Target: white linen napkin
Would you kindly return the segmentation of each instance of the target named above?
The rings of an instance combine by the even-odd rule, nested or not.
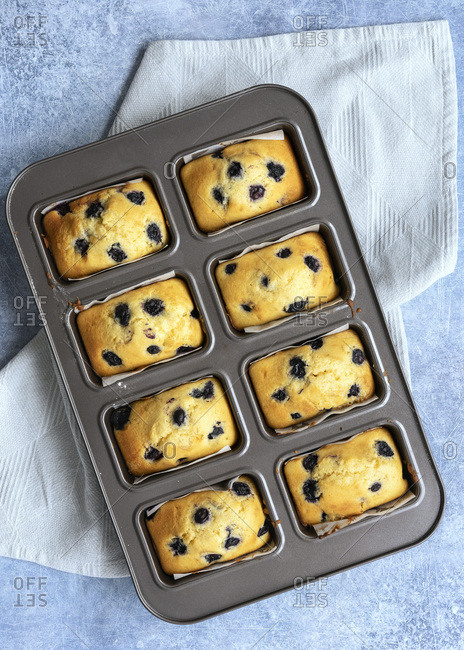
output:
[[[405,371],[409,373],[407,347],[399,306],[454,269],[457,252],[457,197],[456,180],[457,116],[456,83],[452,46],[447,21],[329,30],[324,38],[293,34],[232,41],[171,41],[150,43],[110,133],[114,134],[259,83],[279,83],[295,89],[311,103],[319,120],[325,140]],[[100,577],[128,576],[127,566],[60,380],[56,378],[54,364],[43,331],[1,371],[0,438],[0,555],[30,560],[62,570]]]

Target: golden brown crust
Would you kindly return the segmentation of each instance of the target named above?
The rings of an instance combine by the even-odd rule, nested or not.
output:
[[[371,369],[365,357],[362,344],[358,336],[351,328],[342,332],[326,336],[309,344],[281,351],[257,361],[250,366],[249,373],[259,402],[267,423],[272,427],[280,429],[302,422],[328,409],[338,408],[368,399],[374,392],[374,381]]]
[[[184,497],[167,502],[160,507],[152,518],[147,519],[147,528],[152,539],[163,570],[168,574],[179,574],[200,570],[218,562],[226,562],[259,549],[270,541],[269,527],[258,492],[252,480],[242,475],[229,490],[208,490],[192,493]],[[240,492],[248,492],[240,496],[234,492],[234,486],[239,482]]]
[[[286,463],[284,469],[286,479],[301,522],[305,525],[312,525],[327,521],[334,521],[347,517],[361,514],[365,511],[393,500],[405,493],[408,488],[408,483],[403,477],[403,464],[391,434],[385,427],[379,427],[365,432],[344,443],[327,445],[306,456],[293,459]]]
[[[220,154],[206,155],[191,161],[181,168],[181,179],[185,189],[195,218],[200,229],[207,232],[214,232],[237,222],[272,211],[282,206],[296,202],[305,196],[305,185],[289,140],[286,136],[285,140],[250,140],[225,147]]]
[[[129,470],[135,476],[150,474],[174,467],[184,463],[214,454],[226,446],[232,446],[238,441],[238,431],[228,401],[221,384],[217,379],[210,377],[182,385],[162,392],[154,396],[134,402],[129,406],[116,411],[112,419],[115,436]]]
[[[178,278],[174,278],[135,289],[101,304],[97,304],[79,313],[77,317],[77,325],[91,364],[96,373],[103,377],[134,370],[164,359],[171,358],[183,352],[185,347],[196,348],[202,344],[203,332],[192,298],[184,281]]]
[[[144,180],[136,183],[132,182],[113,188],[106,188],[56,207],[44,216],[43,223],[51,253],[61,276],[68,279],[77,279],[122,263],[140,258],[163,248],[168,241],[168,233],[164,217],[150,183]]]
[[[222,295],[233,326],[238,329],[264,324],[284,317],[297,311],[308,310],[337,298],[339,291],[335,283],[330,258],[324,240],[318,233],[310,232],[250,252],[238,258],[219,264],[215,272]]]

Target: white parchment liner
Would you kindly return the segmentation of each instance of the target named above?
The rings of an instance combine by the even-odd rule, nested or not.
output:
[[[241,142],[244,142],[250,140],[285,140],[285,134],[283,129],[273,131],[254,135],[253,134],[243,137],[218,143],[209,147],[195,151],[183,157],[183,163],[186,164],[192,160],[203,156],[211,154],[222,149],[227,146]],[[273,210],[260,214],[226,226],[225,227],[213,232],[205,233],[208,237],[211,237],[249,221],[272,213],[281,208],[280,207]]]
[[[84,193],[50,204],[40,212],[44,215],[50,211],[55,207],[63,203],[68,203],[79,198],[87,196],[103,190],[120,187],[134,183],[138,183],[144,180],[143,177],[124,182],[106,186],[92,190],[92,191]],[[112,269],[121,267],[133,263],[162,251],[169,245],[167,241],[164,247],[153,252],[138,258],[124,262],[78,278],[66,278],[67,281],[72,282],[78,282],[80,281]],[[166,215],[162,214],[167,224],[168,223]]]
[[[370,509],[359,515],[352,516],[342,519],[336,521],[326,522],[311,525],[318,537],[322,538],[361,520],[370,517],[378,517],[386,515],[396,510],[405,505],[414,499],[416,495],[409,489],[405,494],[385,504]],[[289,459],[285,464],[293,460],[306,457],[310,453],[316,453],[321,449],[329,445],[325,445],[313,451],[300,454]],[[328,443],[331,445],[345,444],[365,432],[360,432],[347,439],[334,443]],[[373,430],[369,428],[367,431]]]
[[[332,522],[326,522],[313,525],[313,527],[318,537],[325,537],[343,528],[363,519],[371,517],[378,517],[386,515],[398,509],[413,500],[415,496],[413,492],[409,490],[402,496],[388,503],[369,510],[360,515]]]
[[[250,140],[284,140],[285,138],[284,130],[280,129],[274,131],[263,133],[253,135],[253,134],[239,138],[229,140],[220,142],[214,145],[212,145],[206,148],[197,150],[183,157],[183,163],[186,164],[192,160],[213,153],[222,149],[227,146],[241,142],[244,142]]]
[[[104,300],[94,300],[82,306],[74,306],[74,312],[79,313],[86,310],[96,304],[103,304],[116,297],[138,288],[159,282],[175,277],[175,272],[172,271],[150,279],[146,280],[141,283],[136,284],[109,295]],[[156,361],[144,367],[128,372],[121,373],[107,377],[100,377],[103,386],[107,386],[122,381],[128,377],[139,373],[155,365],[158,365],[170,361],[174,358],[180,358],[198,350],[201,346],[189,351],[164,360]]]
[[[215,564],[209,567],[206,567],[197,571],[179,574],[173,574],[174,581],[189,575],[203,573],[216,570],[240,562],[251,560],[258,556],[262,556],[272,553],[276,547],[275,540],[271,536],[271,540],[258,550],[254,551],[230,561]],[[206,485],[205,487],[185,494],[170,500],[169,501],[174,501],[194,493],[213,489],[213,491],[219,492],[227,490],[217,490]],[[146,510],[146,516],[149,517],[153,515],[161,506],[168,502],[168,501],[164,501]],[[231,488],[232,484],[240,478],[240,476],[236,476],[227,482],[227,489]],[[265,504],[263,502],[263,508],[266,515],[267,511]]]
[[[179,470],[184,468],[189,467],[206,459],[209,459],[231,450],[230,445],[226,445],[216,452],[182,464],[174,467],[137,477],[135,477],[134,484],[138,484],[142,482],[146,479],[152,477]],[[163,389],[151,395],[141,398],[144,400],[148,400],[172,388],[164,388]],[[228,404],[227,391],[223,391],[221,396],[214,401],[217,401],[223,398],[227,400]],[[214,379],[213,375],[207,375],[200,378],[199,381],[210,379]],[[190,382],[186,382],[172,387],[173,388],[181,387],[187,383],[192,383]],[[132,406],[133,402],[129,404]],[[141,401],[140,399],[135,401]]]
[[[273,430],[278,434],[286,434],[301,431],[317,424],[334,414],[340,414],[345,413],[355,408],[365,406],[379,398],[375,393],[369,398],[361,402],[354,403],[350,405],[336,409],[328,410],[313,418],[309,418],[304,422],[288,427],[279,429],[279,427]],[[296,348],[306,344],[306,342],[303,342],[297,345],[283,347],[260,358],[253,362],[253,364],[277,353],[283,351]],[[315,338],[321,338],[344,331],[351,328],[346,324],[338,328],[332,330],[319,337],[308,338],[306,341],[311,341]]]
[[[342,298],[338,297],[333,300],[314,307],[308,310],[302,310],[296,313],[286,315],[281,318],[262,325],[250,326],[242,330],[247,333],[255,333],[276,327],[284,322],[288,321],[297,317],[312,315],[317,312],[343,302]],[[254,251],[264,248],[271,245],[284,242],[296,236],[310,232],[319,232],[320,227],[318,223],[298,229],[289,234],[288,233],[278,239],[264,242],[254,245],[250,245],[234,257],[218,260],[218,263],[229,262],[238,259],[248,253]]]

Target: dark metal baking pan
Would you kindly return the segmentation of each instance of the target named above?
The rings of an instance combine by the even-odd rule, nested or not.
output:
[[[422,542],[436,528],[444,508],[444,491],[364,261],[313,112],[303,97],[285,87],[263,84],[216,101],[29,166],[14,180],[7,198],[8,221],[41,314],[45,317],[47,334],[128,563],[139,596],[147,608],[162,619],[176,623],[194,622],[293,587],[296,576],[318,579]],[[282,476],[282,463],[290,457],[391,421],[402,452],[417,474],[414,500],[389,515],[356,523],[321,540],[303,530],[297,519]],[[171,271],[187,280],[204,321],[207,338],[203,348],[193,354],[152,367],[109,386],[102,386],[90,368],[72,323],[72,302],[87,303]],[[318,319],[293,318],[260,333],[241,334],[230,326],[213,274],[217,260],[233,256],[246,246],[273,240],[313,223],[320,224],[331,237],[330,248],[336,267],[346,273],[342,304],[326,310],[323,326]],[[169,580],[163,576],[146,533],[143,514],[149,506],[219,482],[244,473],[256,479],[276,529],[276,551],[247,562]],[[330,416],[314,426],[286,435],[275,436],[264,423],[246,373],[250,361],[280,348],[299,343],[344,325],[357,329],[363,337],[375,375],[378,400],[343,414]],[[108,410],[166,388],[212,374],[218,376],[227,388],[243,441],[237,450],[133,484],[121,466],[115,440],[108,432]],[[42,238],[42,209],[57,200],[141,176],[151,180],[170,226],[170,246],[156,254],[75,282],[61,281]],[[184,155],[222,141],[281,128],[291,137],[301,168],[312,191],[306,199],[208,237],[196,227],[178,177]]]

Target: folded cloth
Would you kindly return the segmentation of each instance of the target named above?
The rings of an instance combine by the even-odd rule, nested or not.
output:
[[[456,186],[457,110],[454,59],[447,22],[433,22],[333,30],[316,39],[298,33],[233,41],[171,41],[150,43],[110,133],[117,133],[259,83],[279,83],[297,90],[311,103],[319,120],[329,152],[390,327],[391,334],[405,371],[409,373],[406,342],[399,305],[420,293],[439,278],[454,270],[457,252],[457,193]],[[56,379],[54,365],[43,331],[0,372],[1,401],[0,516],[0,554],[33,561],[59,569],[93,576],[112,577],[129,575],[127,566],[60,379]]]

